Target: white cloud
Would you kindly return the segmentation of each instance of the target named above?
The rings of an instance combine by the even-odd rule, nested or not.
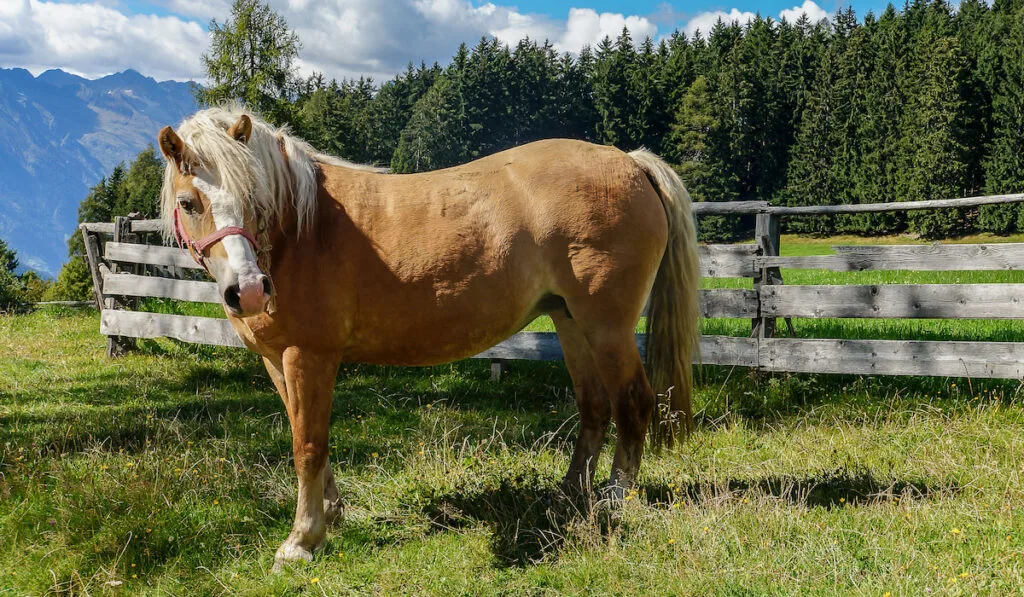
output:
[[[747,12],[742,12],[735,8],[728,12],[720,11],[714,11],[701,13],[693,17],[684,25],[683,30],[687,36],[692,37],[698,30],[706,40],[715,24],[720,20],[726,24],[737,22],[742,25],[752,20],[756,17],[755,13]]]
[[[0,65],[21,67],[36,71],[59,67],[77,74],[93,77],[131,68],[159,79],[187,79],[201,76],[199,55],[208,43],[208,35],[199,24],[174,17],[162,17],[150,15],[127,15],[99,3],[68,4],[35,0],[23,0],[0,10]]]
[[[805,0],[801,6],[794,7],[790,9],[784,9],[779,14],[780,19],[785,19],[790,23],[794,23],[799,19],[802,14],[806,14],[809,19],[812,23],[816,23],[823,19],[826,19],[830,17],[829,13],[816,4],[813,0]]]
[[[635,41],[639,41],[647,37],[655,38],[658,28],[646,18],[637,16],[625,16],[621,14],[609,13],[598,13],[591,9],[571,8],[564,32],[556,45],[561,51],[578,52],[586,45],[595,46],[606,37],[614,39],[620,35],[623,28],[627,28]]]
[[[736,22],[743,25],[756,18],[756,13],[741,11],[733,7],[729,12],[721,11],[715,11],[699,13],[687,21],[682,29],[690,38],[699,30],[703,37],[707,38],[711,30],[720,19],[727,25]],[[789,23],[794,23],[802,14],[806,14],[812,23],[829,18],[830,14],[812,0],[804,0],[802,5],[780,11],[779,19],[785,18]]]
[[[520,12],[511,6],[490,2],[478,5],[469,0],[268,0],[272,8],[283,16],[304,45],[297,66],[304,75],[317,71],[336,78],[370,75],[380,81],[404,70],[408,62],[447,62],[462,42],[473,45],[482,37],[495,37],[511,45],[522,39],[549,40],[558,51],[578,52],[584,45],[596,45],[606,36],[616,38],[626,26],[636,40],[657,36],[657,26],[647,17],[595,11],[587,8],[570,8],[565,19]],[[209,37],[204,28],[210,18],[222,23],[229,18],[230,0],[150,0],[174,16],[120,13],[118,0],[0,0],[0,66],[20,66],[36,72],[57,67],[92,78],[131,67],[156,78],[202,79],[201,54],[208,49]]]

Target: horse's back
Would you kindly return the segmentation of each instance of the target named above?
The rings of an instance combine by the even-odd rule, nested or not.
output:
[[[335,252],[349,262],[358,296],[354,343],[362,353],[353,360],[388,361],[406,364],[427,364],[469,356],[500,341],[543,312],[553,296],[576,302],[589,295],[627,310],[638,309],[665,247],[665,215],[659,199],[640,167],[620,149],[561,139],[527,144],[453,168],[415,175],[382,175],[362,172],[329,172],[325,187],[341,206],[350,231]],[[622,296],[607,291],[623,287]]]

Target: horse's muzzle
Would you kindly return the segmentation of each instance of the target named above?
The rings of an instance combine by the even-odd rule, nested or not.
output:
[[[263,312],[271,298],[272,287],[269,278],[262,274],[259,274],[229,285],[223,290],[223,300],[225,305],[233,315],[242,317],[256,315]]]

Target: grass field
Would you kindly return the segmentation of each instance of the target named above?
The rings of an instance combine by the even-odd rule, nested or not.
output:
[[[338,377],[332,423],[332,461],[348,509],[315,562],[271,575],[273,552],[289,530],[295,498],[288,426],[278,399],[254,354],[156,341],[117,361],[106,361],[96,312],[44,312],[0,319],[0,595],[46,594],[377,594],[512,595],[1017,594],[1024,584],[1024,396],[1017,381],[829,376],[754,376],[740,369],[704,368],[698,376],[698,431],[683,447],[645,458],[639,493],[615,516],[567,507],[555,497],[577,424],[568,376],[560,363],[514,363],[506,380],[490,383],[486,361],[423,369],[347,366]],[[862,322],[797,320],[800,336],[1018,339],[1024,328],[1007,322]],[[1020,274],[841,274],[783,272],[788,283],[911,281],[1020,281]],[[786,239],[785,252],[824,252],[835,242]],[[744,334],[746,322],[707,321],[713,332]],[[610,455],[606,450],[598,477],[607,475]]]

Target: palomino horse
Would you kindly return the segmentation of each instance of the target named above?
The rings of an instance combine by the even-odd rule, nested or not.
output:
[[[293,530],[277,552],[275,565],[306,558],[325,540],[326,522],[340,511],[340,499],[328,461],[328,435],[335,377],[341,362],[404,365],[440,364],[475,355],[513,334],[544,313],[553,319],[573,383],[582,423],[564,486],[568,490],[588,490],[610,418],[616,421],[618,436],[608,493],[617,498],[634,483],[649,426],[656,442],[690,426],[691,359],[698,340],[698,261],[690,200],[678,176],[655,155],[563,139],[535,142],[447,170],[411,175],[393,175],[319,154],[306,143],[232,106],[200,111],[181,124],[177,133],[168,126],[159,132],[159,145],[168,162],[162,194],[162,211],[169,230],[216,279],[229,320],[245,344],[260,355],[285,404],[292,431],[299,494]],[[649,296],[647,361],[656,394],[648,380],[633,332]]]

